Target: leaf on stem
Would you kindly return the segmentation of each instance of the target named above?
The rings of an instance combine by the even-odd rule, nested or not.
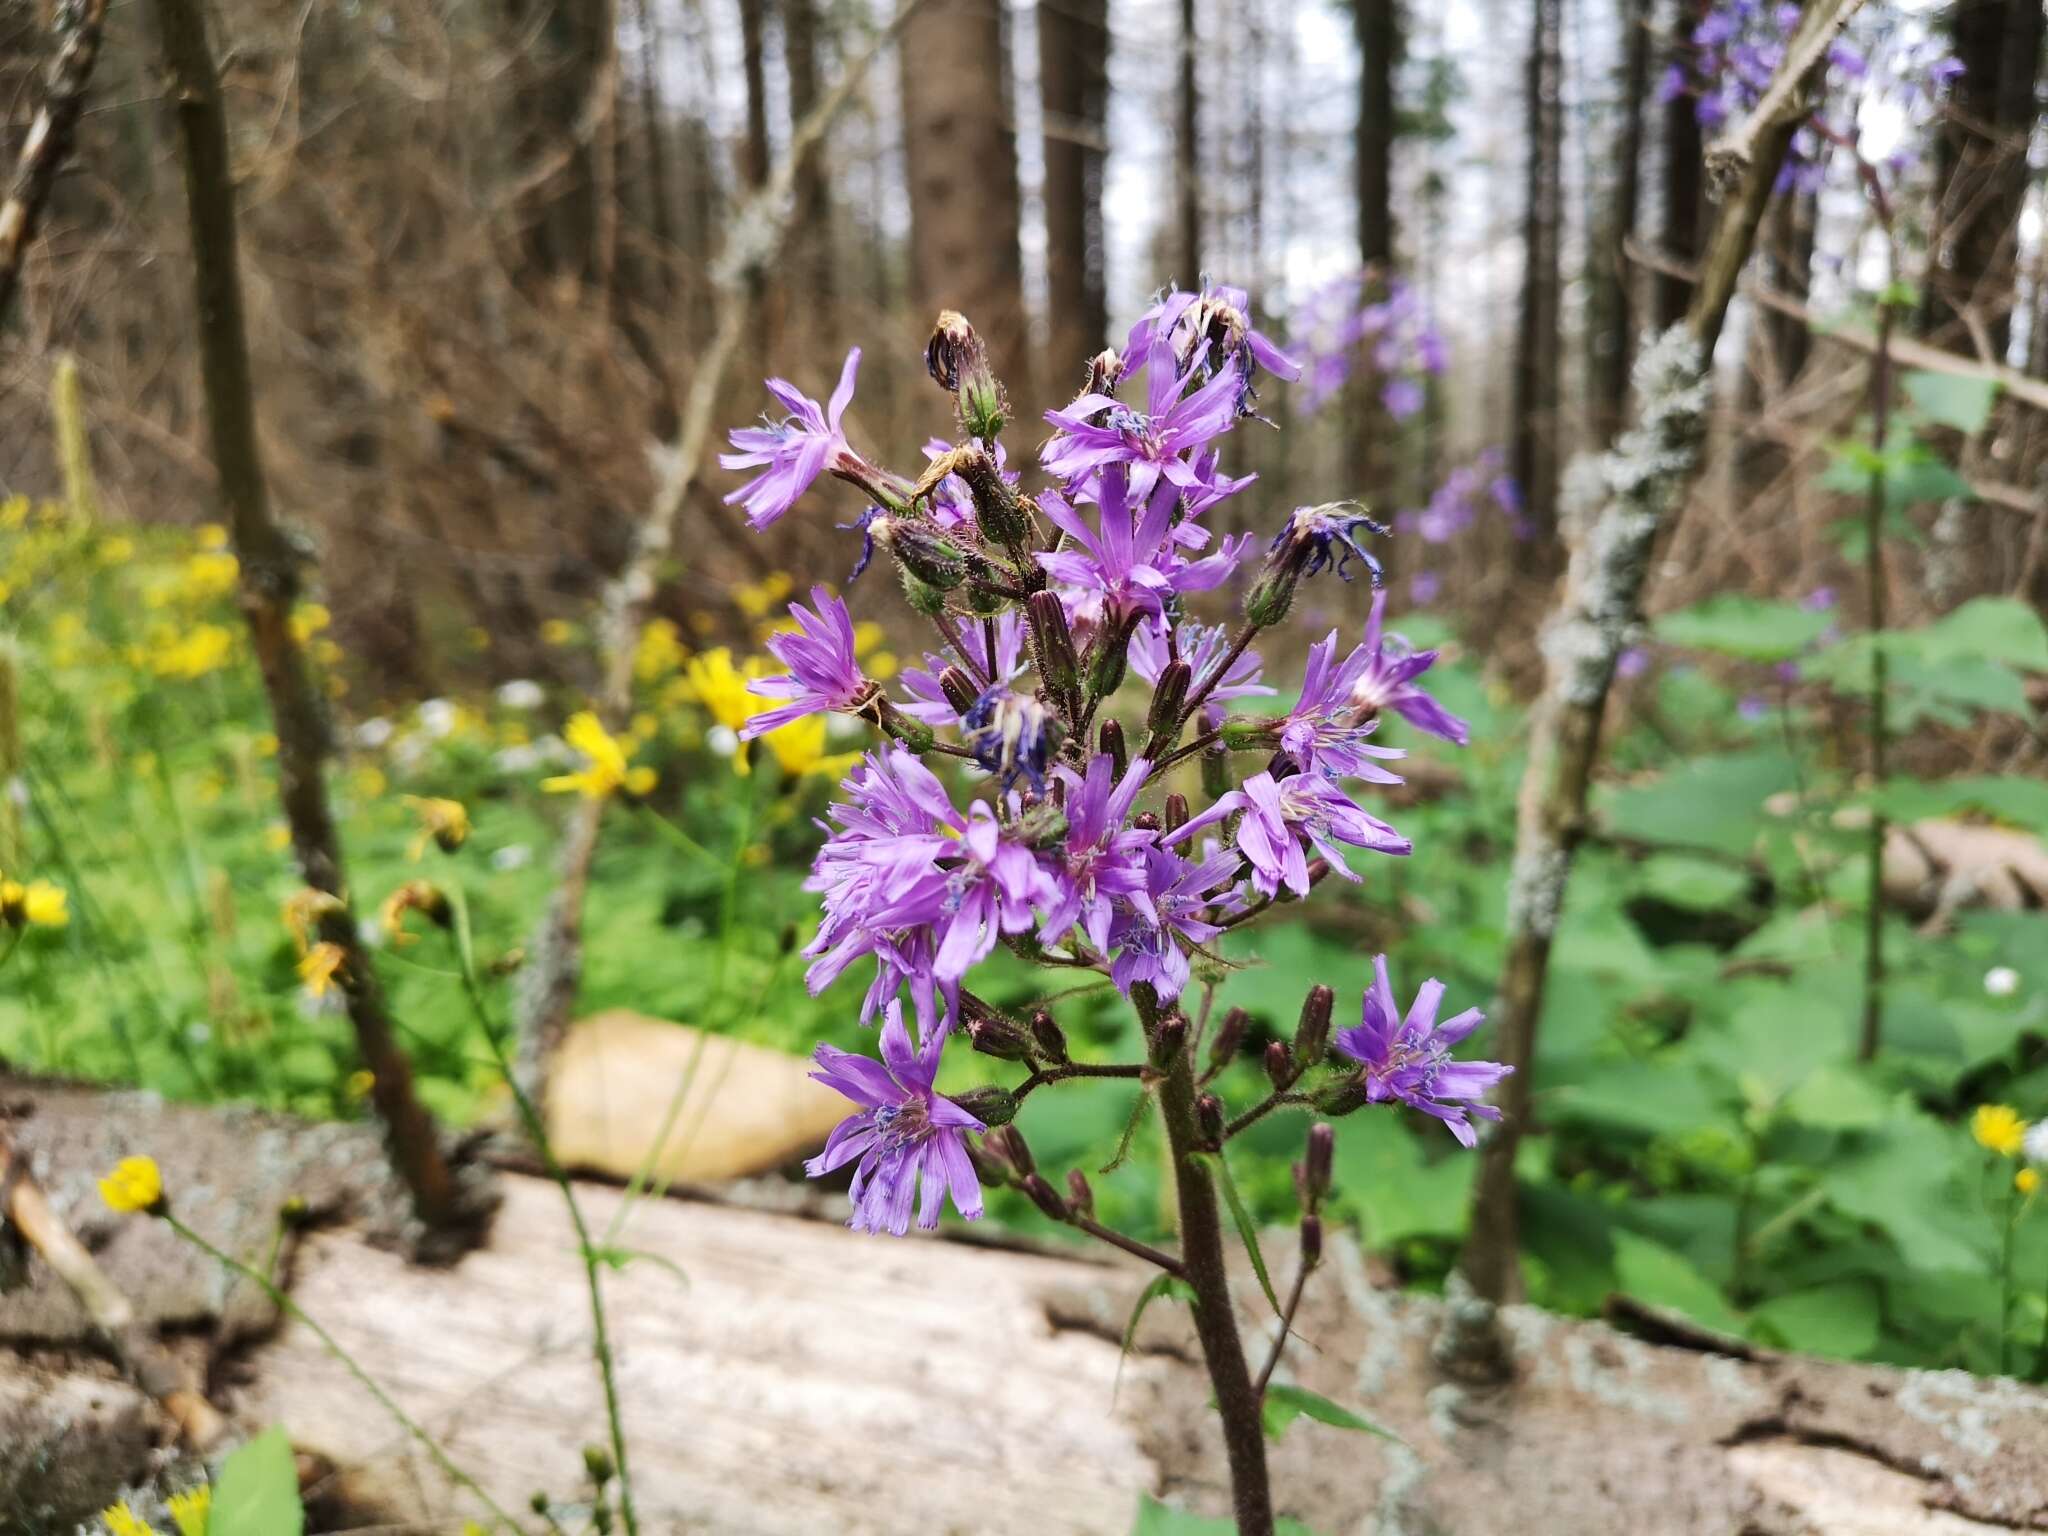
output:
[[[1364,1433],[1398,1442],[1398,1437],[1382,1427],[1320,1395],[1294,1385],[1270,1383],[1261,1402],[1262,1427],[1268,1439],[1278,1441],[1297,1418],[1306,1417],[1335,1428]]]
[[[1154,1300],[1166,1297],[1193,1305],[1196,1294],[1187,1283],[1172,1275],[1162,1274],[1155,1277],[1140,1294],[1130,1315],[1123,1333],[1117,1370],[1113,1383],[1112,1407],[1119,1389],[1123,1364],[1131,1351],[1142,1316]]]
[[[1278,1316],[1283,1310],[1271,1281],[1268,1269],[1258,1242],[1255,1226],[1221,1154],[1206,1152],[1190,1152],[1187,1156],[1188,1161],[1213,1166],[1230,1214],[1249,1255],[1255,1274],[1267,1299]]]

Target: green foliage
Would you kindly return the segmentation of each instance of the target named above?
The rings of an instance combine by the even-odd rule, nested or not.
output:
[[[1369,1434],[1383,1439],[1395,1439],[1389,1432],[1358,1414],[1299,1386],[1275,1382],[1268,1385],[1261,1406],[1262,1427],[1268,1439],[1279,1441],[1298,1418],[1306,1417],[1333,1428]]]
[[[225,1459],[214,1482],[207,1536],[299,1536],[304,1528],[304,1514],[299,1495],[297,1471],[289,1441],[281,1428],[272,1427],[238,1448]]]
[[[1190,1514],[1160,1503],[1146,1495],[1141,1495],[1131,1536],[1233,1536],[1237,1528],[1235,1520],[1226,1518],[1211,1519]],[[1307,1527],[1294,1520],[1282,1518],[1274,1526],[1279,1536],[1314,1536]]]

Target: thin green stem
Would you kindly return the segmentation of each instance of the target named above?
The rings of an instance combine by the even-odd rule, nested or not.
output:
[[[520,1119],[547,1173],[561,1191],[577,1237],[586,1278],[593,1328],[593,1352],[598,1364],[605,1401],[611,1449],[619,1483],[619,1505],[627,1536],[639,1536],[616,1374],[603,1299],[600,1252],[593,1242],[572,1183],[554,1154],[540,1112],[520,1084],[511,1059],[489,1013],[475,966],[467,898],[460,884],[451,882],[449,893],[457,949],[466,995],[513,1097]]]
[[[178,1236],[228,1270],[256,1285],[276,1307],[309,1330],[323,1346],[377,1402],[424,1449],[444,1476],[474,1496],[501,1525],[517,1533],[525,1529],[469,1474],[459,1467],[433,1438],[352,1357],[330,1333],[267,1276],[229,1254],[164,1210],[158,1214]]]
[[[2005,1192],[1999,1278],[1999,1314],[1998,1371],[2001,1376],[2009,1373],[2012,1324],[2013,1291],[2012,1278],[2018,1197],[2016,1183],[2000,1160],[1995,1168],[2005,1182]]]

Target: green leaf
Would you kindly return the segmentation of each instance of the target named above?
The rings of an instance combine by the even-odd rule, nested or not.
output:
[[[1737,594],[1721,594],[1656,620],[1654,627],[1657,637],[1667,643],[1756,661],[1773,662],[1796,657],[1825,631],[1832,619],[1828,613],[1810,611],[1796,603],[1755,598]]]
[[[1185,1282],[1170,1274],[1160,1274],[1151,1281],[1140,1294],[1134,1306],[1122,1335],[1119,1359],[1112,1390],[1112,1406],[1119,1388],[1123,1365],[1131,1350],[1143,1315],[1153,1301],[1165,1297],[1193,1304],[1196,1294]]]
[[[1398,1438],[1380,1426],[1322,1396],[1293,1385],[1270,1382],[1261,1405],[1262,1425],[1268,1439],[1278,1441],[1298,1418],[1306,1417],[1335,1428],[1364,1433],[1391,1440]]]
[[[1231,1175],[1222,1153],[1189,1152],[1186,1160],[1215,1168],[1218,1182],[1241,1240],[1245,1246],[1257,1278],[1266,1297],[1277,1315],[1282,1311],[1257,1239],[1256,1228]]]
[[[1645,1060],[1621,1062],[1604,1068],[1580,1083],[1557,1089],[1548,1112],[1553,1119],[1568,1122],[1592,1122],[1652,1136],[1678,1133],[1727,1120],[1724,1103],[1698,1072],[1679,1070],[1670,1063]]]
[[[2048,672],[2048,627],[2029,604],[2012,598],[1986,597],[1975,598],[1926,628],[1901,637],[1895,644],[1917,651],[1930,661],[1981,659],[1996,661],[2027,671]]]
[[[1797,767],[1789,755],[1779,748],[1765,748],[1701,758],[1686,762],[1650,782],[1606,792],[1599,797],[1605,823],[1614,834],[1654,845],[1684,845],[1747,856],[1757,839],[1763,803],[1771,796],[1797,784]]]
[[[1908,1265],[1923,1270],[1979,1271],[1987,1261],[1988,1223],[1965,1214],[1957,1173],[1970,1145],[1966,1134],[1918,1113],[1897,1117],[1860,1149],[1833,1159],[1823,1176],[1829,1202],[1843,1215],[1878,1228],[1891,1238]]]
[[[273,1426],[228,1455],[214,1483],[208,1530],[210,1536],[301,1536],[305,1526],[295,1463],[290,1444],[282,1429]]]
[[[1999,391],[1999,383],[1994,380],[1915,370],[1904,374],[1901,379],[1903,390],[1919,413],[1930,422],[1968,434],[1975,434],[1985,426]]]
[[[1718,1332],[1741,1334],[1743,1325],[1740,1317],[1725,1301],[1718,1288],[1678,1252],[1623,1228],[1613,1231],[1616,1269],[1620,1288],[1638,1300],[1679,1312]]]
[[[1430,1159],[1421,1140],[1395,1115],[1382,1113],[1353,1115],[1337,1129],[1335,1161],[1335,1192],[1342,1210],[1359,1214],[1364,1242],[1381,1249],[1414,1237],[1456,1237],[1463,1232],[1468,1206],[1467,1196],[1476,1160],[1461,1155],[1447,1136],[1441,1140],[1454,1154]]]
[[[1890,1113],[1890,1101],[1867,1077],[1848,1064],[1830,1063],[1817,1069],[1796,1086],[1783,1103],[1784,1112],[1799,1123],[1825,1130],[1865,1130],[1883,1123]]]
[[[1734,904],[1747,896],[1751,880],[1745,870],[1733,865],[1679,853],[1659,853],[1645,862],[1636,875],[1643,894],[1692,911],[1715,911]]]
[[[1203,1517],[1175,1509],[1158,1502],[1147,1495],[1141,1495],[1131,1536],[1235,1536],[1237,1525],[1233,1519]],[[1296,1521],[1282,1518],[1275,1524],[1276,1536],[1314,1536],[1309,1528]]]
[[[1773,1298],[1754,1309],[1750,1322],[1751,1335],[1790,1349],[1839,1357],[1857,1358],[1868,1354],[1879,1344],[1881,1316],[1876,1286],[1866,1281],[1847,1280]]]

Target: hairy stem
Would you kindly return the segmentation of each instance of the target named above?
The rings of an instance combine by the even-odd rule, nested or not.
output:
[[[1271,1536],[1275,1529],[1258,1392],[1251,1377],[1230,1297],[1216,1184],[1207,1168],[1190,1154],[1200,1150],[1191,1050],[1185,1046],[1174,1054],[1160,1086],[1159,1100],[1170,1147],[1177,1195],[1185,1279],[1195,1293],[1194,1320],[1222,1422],[1230,1469],[1235,1513],[1239,1536]]]
[[[1294,1281],[1281,1314],[1279,1330],[1275,1337],[1265,1361],[1254,1383],[1254,1392],[1262,1399],[1293,1332],[1293,1323],[1304,1295],[1307,1281],[1316,1266],[1304,1259],[1298,1266]]]
[[[1873,424],[1872,441],[1880,462],[1872,472],[1866,507],[1865,577],[1867,589],[1867,629],[1873,643],[1868,711],[1868,752],[1873,794],[1881,794],[1885,774],[1887,661],[1882,635],[1887,617],[1882,541],[1886,495],[1886,475],[1882,461],[1888,433],[1891,398],[1891,373],[1888,347],[1895,309],[1888,300],[1880,305],[1876,346],[1871,365]],[[1873,808],[1868,833],[1863,1009],[1858,1058],[1868,1062],[1876,1057],[1882,1031],[1885,964],[1883,950],[1883,856],[1888,824],[1880,809]]]

